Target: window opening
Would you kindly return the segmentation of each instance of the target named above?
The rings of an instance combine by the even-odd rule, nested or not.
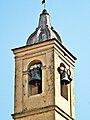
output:
[[[70,70],[67,70],[65,65],[62,63],[61,63],[59,68],[58,66],[58,71],[60,75],[60,82],[61,88],[60,86],[61,92],[61,96],[65,98],[67,101],[68,99],[68,85],[70,82],[69,77],[68,79],[69,75],[68,77],[68,71]]]
[[[42,93],[42,76],[41,63],[36,63],[32,65],[29,67],[29,93],[30,95],[34,95]]]

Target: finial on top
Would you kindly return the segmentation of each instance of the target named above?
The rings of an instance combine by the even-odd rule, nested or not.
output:
[[[44,10],[46,7],[46,1],[44,0],[42,0],[42,4],[44,4]]]

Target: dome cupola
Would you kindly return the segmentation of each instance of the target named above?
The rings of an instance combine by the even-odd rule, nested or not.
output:
[[[44,41],[55,38],[56,39],[61,43],[62,43],[62,41],[59,35],[54,29],[51,25],[50,20],[50,16],[46,9],[44,9],[40,15],[38,27],[36,29],[29,37],[27,40],[27,41],[26,45],[30,45],[36,43]]]

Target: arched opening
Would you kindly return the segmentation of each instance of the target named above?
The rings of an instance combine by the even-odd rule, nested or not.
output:
[[[38,60],[36,60],[32,61],[29,65],[28,70],[28,86],[29,96],[39,94],[43,93],[42,92],[42,69],[41,71],[42,62]]]
[[[63,81],[64,78],[65,80],[67,76],[65,75],[67,75],[66,71],[66,67],[62,62],[60,65],[61,73],[60,74],[60,78],[61,90],[61,96],[65,98],[67,101],[68,99],[68,84],[65,84]]]

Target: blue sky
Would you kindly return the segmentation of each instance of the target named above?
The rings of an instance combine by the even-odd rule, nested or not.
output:
[[[47,0],[46,8],[50,14],[51,18],[51,22],[56,31],[60,34],[62,38],[63,44],[66,48],[78,58],[75,65],[75,96],[76,116],[76,120],[89,120],[90,118],[90,0]],[[32,0],[34,1],[28,0],[0,0],[0,68],[1,66],[0,74],[1,80],[0,91],[0,120],[11,120],[11,113],[13,113],[14,109],[14,60],[14,56],[11,50],[12,48],[19,47],[26,44],[26,41],[29,35],[34,31],[38,24],[39,15],[41,12],[43,8],[42,3],[41,5],[41,0]]]

